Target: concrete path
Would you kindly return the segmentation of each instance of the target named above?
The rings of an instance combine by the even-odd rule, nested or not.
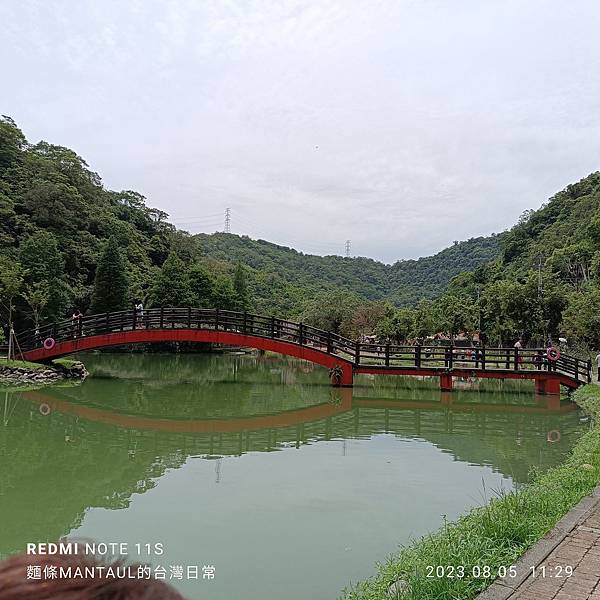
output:
[[[483,593],[478,596],[478,600],[600,600],[600,485],[591,496],[585,498],[557,523],[556,527],[534,546],[517,562],[517,577],[498,579]]]

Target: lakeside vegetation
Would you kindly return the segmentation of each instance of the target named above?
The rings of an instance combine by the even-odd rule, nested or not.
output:
[[[494,495],[487,505],[476,508],[455,522],[447,523],[438,531],[426,536],[403,548],[378,567],[378,573],[374,577],[347,590],[340,596],[345,600],[377,600],[391,596],[399,600],[471,600],[491,583],[494,577],[471,577],[474,567],[489,566],[495,575],[501,567],[508,568],[530,547],[555,525],[579,500],[590,494],[600,482],[600,387],[590,384],[575,391],[574,400],[592,417],[593,427],[577,441],[568,459],[562,464],[537,477],[529,486],[517,491]],[[466,577],[427,577],[428,566],[457,567],[462,565],[465,569]],[[396,593],[387,592],[395,582],[403,582]]]
[[[10,367],[8,368],[16,367],[35,371],[36,370],[43,370],[47,368],[47,365],[43,363],[35,363],[18,359],[11,359],[9,360],[5,357],[0,356],[0,368],[5,367]],[[64,358],[55,359],[50,362],[50,365],[58,365],[66,368],[70,368],[79,361]]]

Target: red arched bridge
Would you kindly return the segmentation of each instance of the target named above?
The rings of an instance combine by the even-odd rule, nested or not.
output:
[[[559,393],[561,384],[573,389],[591,380],[591,362],[564,354],[548,352],[544,349],[438,346],[410,346],[357,342],[336,334],[307,325],[269,316],[215,309],[181,308],[153,308],[138,314],[134,310],[91,315],[48,325],[21,333],[17,338],[20,355],[25,360],[43,362],[85,350],[138,343],[167,342],[203,342],[250,347],[300,358],[329,368],[332,385],[352,386],[353,375],[358,373],[439,377],[441,389],[450,390],[454,378],[530,379],[535,381],[539,393]]]

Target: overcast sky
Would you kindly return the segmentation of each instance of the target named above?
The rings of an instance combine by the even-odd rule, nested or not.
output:
[[[324,0],[320,1],[166,0],[0,0],[2,74],[0,92],[0,113],[12,116],[32,143],[42,139],[74,149],[99,173],[108,189],[134,189],[146,195],[149,204],[167,211],[176,224],[193,232],[222,230],[224,208],[232,207],[231,231],[283,243],[309,253],[343,253],[346,238],[352,241],[352,253],[390,262],[433,253],[455,241],[503,230],[513,224],[523,210],[540,206],[549,196],[600,167],[600,2],[596,0]]]

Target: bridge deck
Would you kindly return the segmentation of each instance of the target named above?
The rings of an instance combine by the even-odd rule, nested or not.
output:
[[[329,367],[333,384],[352,385],[353,373],[439,377],[442,389],[452,389],[452,377],[475,378],[532,379],[540,392],[559,393],[561,384],[571,388],[591,381],[591,362],[563,354],[556,360],[551,360],[544,349],[438,346],[413,346],[357,342],[331,332],[321,330],[308,325],[267,316],[215,309],[177,308],[157,308],[144,311],[143,316],[130,311],[94,315],[44,326],[38,331],[27,331],[18,336],[21,357],[31,361],[45,361],[88,349],[147,342],[206,342],[247,346],[293,356]]]

